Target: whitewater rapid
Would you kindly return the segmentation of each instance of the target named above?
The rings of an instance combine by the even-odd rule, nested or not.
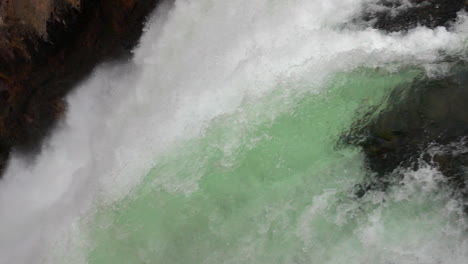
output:
[[[177,1],[163,4],[147,23],[145,33],[131,60],[125,63],[102,65],[68,97],[69,107],[65,118],[45,142],[38,156],[27,157],[14,153],[0,186],[0,263],[66,263],[88,263],[89,233],[83,229],[92,224],[92,216],[130,196],[143,183],[148,172],[158,164],[159,158],[187,140],[206,136],[208,127],[221,118],[234,114],[230,129],[240,134],[249,132],[236,128],[257,120],[273,120],[290,109],[289,96],[306,93],[313,96],[325,93],[328,82],[338,73],[349,73],[362,68],[381,68],[394,73],[409,67],[420,67],[430,74],[438,74],[446,68],[437,63],[445,56],[460,57],[466,54],[468,25],[463,13],[454,30],[418,28],[402,33],[385,34],[374,29],[349,26],[367,0],[292,0],[288,1],[258,0],[219,1],[209,0]],[[403,242],[410,252],[418,251],[427,257],[411,262],[411,257],[392,260],[382,248],[397,246],[395,241],[385,244],[379,236],[382,214],[377,209],[369,212],[371,220],[369,225],[359,227],[357,236],[371,245],[369,249],[380,254],[381,263],[467,263],[467,238],[458,227],[447,226],[449,232],[456,233],[457,241],[448,236],[418,249],[419,241],[432,238],[418,232],[414,234],[415,240]],[[296,233],[304,242],[305,252],[314,246],[313,232],[308,224],[313,214],[327,207],[327,197],[333,197],[335,189],[310,198],[310,204],[300,218]],[[164,178],[157,181],[155,190],[179,194],[187,198],[201,190],[199,184],[203,176],[194,172],[187,178]],[[348,258],[364,264],[367,258],[352,258],[351,238],[340,242],[351,244],[336,248],[341,258],[320,263],[343,263]],[[281,94],[273,98],[275,106],[249,116],[249,107],[258,102],[266,103],[273,92]],[[437,172],[428,167],[407,178],[409,187],[422,174],[428,176],[422,181],[433,181]],[[389,199],[397,201],[418,187],[412,189],[394,190]],[[242,142],[234,140],[222,147],[228,152]],[[304,263],[300,260],[284,259],[283,263]],[[401,224],[416,227],[417,223],[402,220]],[[250,259],[239,259],[229,263],[249,263]],[[436,261],[432,253],[445,257]],[[54,257],[61,254],[61,262]]]

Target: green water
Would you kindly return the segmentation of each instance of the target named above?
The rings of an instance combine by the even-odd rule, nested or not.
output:
[[[443,191],[435,193],[427,190],[429,182],[408,180],[408,184],[388,194],[372,193],[359,200],[352,198],[352,187],[363,180],[365,173],[362,154],[356,148],[336,146],[340,135],[362,114],[371,106],[378,105],[394,86],[410,82],[420,71],[407,70],[397,74],[373,70],[360,70],[352,73],[338,74],[317,92],[317,87],[299,91],[294,89],[295,84],[279,87],[269,96],[247,100],[239,111],[219,118],[208,123],[202,136],[180,142],[168,153],[158,159],[141,184],[127,197],[115,204],[103,206],[90,222],[86,223],[89,235],[85,249],[88,263],[96,264],[147,263],[367,263],[439,263],[437,258],[459,257],[458,244],[463,237],[450,223],[458,219],[446,210],[449,200]]]

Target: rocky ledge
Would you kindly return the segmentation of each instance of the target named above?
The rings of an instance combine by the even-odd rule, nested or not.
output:
[[[12,147],[26,150],[34,148],[65,109],[63,97],[76,83],[82,79],[99,63],[105,60],[123,58],[130,55],[130,50],[138,42],[146,18],[157,4],[158,0],[0,0],[0,170],[4,167]]]
[[[365,5],[364,12],[357,21],[362,22],[375,28],[389,32],[404,31],[419,26],[424,26],[429,28],[433,28],[441,26],[448,27],[454,22],[460,12],[468,10],[468,0],[382,0],[374,3],[368,3]]]

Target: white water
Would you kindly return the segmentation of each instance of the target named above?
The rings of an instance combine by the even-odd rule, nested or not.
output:
[[[248,0],[226,1],[203,0],[176,1],[174,6],[163,5],[149,23],[133,59],[125,65],[106,65],[97,70],[89,80],[79,86],[68,100],[70,105],[66,118],[44,145],[40,154],[33,161],[15,154],[0,185],[0,263],[39,263],[47,260],[50,245],[59,237],[73,234],[69,229],[77,229],[80,216],[94,213],[96,205],[117,201],[131,191],[152,166],[157,156],[182,139],[200,135],[212,119],[237,110],[246,101],[253,101],[277,87],[279,83],[294,81],[297,85],[293,89],[312,89],[318,93],[322,84],[334,73],[350,71],[359,67],[387,67],[394,70],[407,65],[424,65],[429,71],[437,70],[433,63],[439,59],[440,50],[449,55],[458,56],[466,51],[467,23],[462,23],[452,32],[440,28],[433,30],[418,28],[406,34],[385,35],[373,29],[348,29],[344,26],[359,10],[364,0]],[[195,191],[196,183],[186,185],[184,192]],[[465,263],[466,258],[451,263]]]

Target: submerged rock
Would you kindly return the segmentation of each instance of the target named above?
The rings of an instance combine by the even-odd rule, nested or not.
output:
[[[159,0],[24,0],[0,1],[0,167],[3,167],[11,147],[29,148],[35,145],[46,134],[48,129],[63,112],[65,105],[62,98],[75,84],[83,78],[99,63],[105,60],[125,57],[130,55],[130,50],[137,42],[142,32],[144,22]]]
[[[455,20],[459,12],[468,9],[468,1],[464,0],[382,0],[372,4],[367,4],[361,20],[370,24],[375,28],[389,32],[402,31],[410,29],[419,25],[431,28],[435,28],[440,26],[449,27]]]
[[[461,196],[468,201],[468,106],[468,65],[458,65],[447,75],[436,77],[421,76],[408,86],[397,87],[388,98],[388,107],[369,120],[356,122],[356,126],[346,138],[347,142],[360,146],[364,152],[368,167],[378,175],[358,191],[358,196],[362,196],[368,189],[386,189],[390,183],[395,181],[394,177],[399,177],[397,173],[392,173],[399,168],[406,168],[417,169],[424,164],[428,164],[438,167],[449,183],[454,188],[454,192],[457,196]]]
[[[421,76],[411,84],[396,88],[388,99],[388,107],[379,113],[369,112],[366,118],[355,123],[350,133],[344,137],[346,143],[361,146],[369,168],[372,172],[365,183],[357,186],[356,196],[363,196],[368,190],[385,190],[403,177],[398,169],[416,169],[426,165],[437,167],[444,176],[451,187],[454,195],[468,203],[468,106],[468,65],[464,62],[459,62],[448,75],[435,77]],[[382,0],[372,3],[367,3],[361,16],[356,22],[387,32],[406,31],[419,26],[424,26],[428,28],[445,27],[449,30],[461,13],[468,10],[468,0]],[[468,214],[468,204],[465,209]]]

